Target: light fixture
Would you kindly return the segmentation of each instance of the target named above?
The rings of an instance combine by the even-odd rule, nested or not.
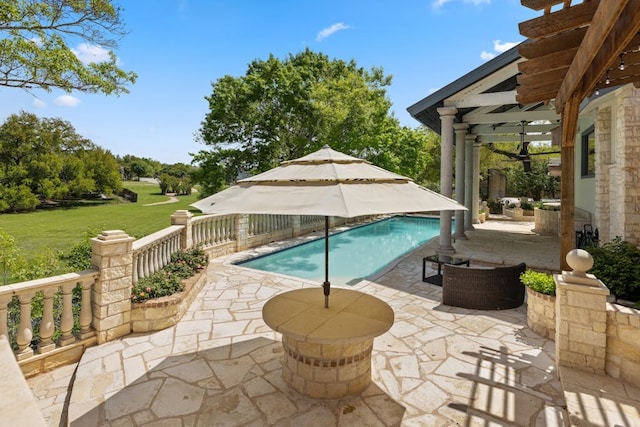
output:
[[[605,82],[606,85],[609,85],[611,82],[609,75],[609,70],[607,70],[607,72]]]
[[[623,58],[623,54],[620,54],[620,63],[619,67],[618,67],[620,71],[623,71],[625,68],[625,64]]]
[[[595,95],[598,96],[599,96],[600,93],[599,90],[598,86],[596,86],[595,91]]]

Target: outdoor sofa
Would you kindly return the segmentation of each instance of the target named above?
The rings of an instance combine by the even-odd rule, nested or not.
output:
[[[496,310],[516,308],[523,304],[525,295],[525,288],[520,279],[520,274],[526,270],[525,262],[514,266],[483,268],[457,266],[445,264],[443,268],[443,279],[442,304],[472,309],[487,310]]]

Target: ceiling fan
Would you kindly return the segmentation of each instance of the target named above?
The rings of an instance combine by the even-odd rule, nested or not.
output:
[[[525,141],[525,126],[527,122],[523,120],[521,123],[520,142],[518,146],[519,153],[515,153],[497,148],[495,147],[494,143],[488,143],[487,148],[494,152],[505,156],[514,161],[521,161],[523,165],[524,173],[531,173],[531,156],[535,155],[556,154],[559,152],[553,151],[530,153],[528,149],[530,142]]]

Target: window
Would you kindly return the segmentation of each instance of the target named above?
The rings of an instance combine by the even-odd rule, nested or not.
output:
[[[592,124],[586,131],[582,133],[581,167],[581,177],[586,178],[595,176],[595,134],[594,127]]]

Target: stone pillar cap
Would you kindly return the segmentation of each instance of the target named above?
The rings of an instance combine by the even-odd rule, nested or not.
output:
[[[574,271],[562,271],[562,278],[565,282],[591,286],[599,286],[600,282],[593,274],[588,274],[585,272],[593,267],[593,257],[586,251],[582,249],[574,249],[569,251],[566,257],[567,264]]]

